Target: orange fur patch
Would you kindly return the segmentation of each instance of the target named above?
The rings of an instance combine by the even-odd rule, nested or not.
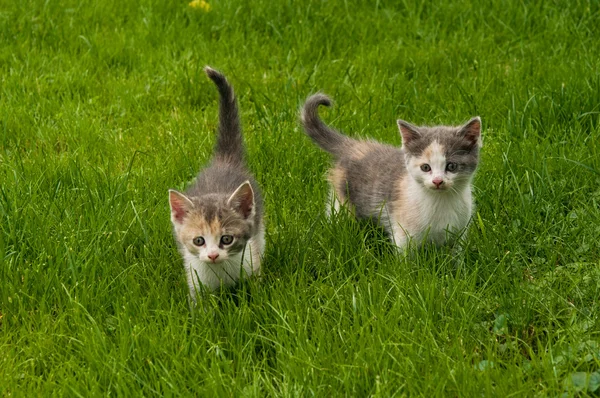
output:
[[[445,149],[443,145],[439,144],[437,141],[433,141],[423,152],[419,159],[420,160],[424,162],[427,162],[431,160],[433,156],[437,155],[438,154],[443,154],[445,153]]]
[[[346,173],[344,169],[338,164],[332,168],[329,172],[329,177],[328,179],[335,193],[340,201],[344,203],[346,196],[346,189],[345,191],[346,183]]]
[[[370,152],[374,149],[374,148],[373,144],[367,141],[359,141],[355,142],[351,149],[351,157],[356,160],[360,160],[364,158]]]
[[[194,250],[196,248],[191,243],[194,238],[198,236],[213,235],[217,235],[223,230],[220,221],[216,218],[208,222],[201,214],[191,214],[185,221],[184,225],[179,230],[177,234],[180,241],[186,244],[190,250]]]
[[[209,224],[209,229],[212,235],[217,235],[222,229],[222,227],[220,221],[215,217]]]

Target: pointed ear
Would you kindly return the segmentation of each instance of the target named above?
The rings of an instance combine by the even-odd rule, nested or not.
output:
[[[473,146],[477,145],[481,147],[482,143],[481,138],[481,120],[479,116],[477,116],[468,121],[461,129],[460,131],[468,142]]]
[[[193,204],[189,198],[183,194],[175,190],[169,190],[169,199],[171,211],[171,219],[174,224],[181,224],[186,216],[193,206]]]
[[[417,127],[403,120],[398,119],[397,122],[400,132],[402,136],[402,142],[404,146],[415,140],[421,137],[421,135],[418,131]]]
[[[245,182],[241,184],[231,196],[228,200],[227,204],[242,215],[246,219],[252,215],[254,211],[254,194],[253,190],[249,181],[245,181]]]

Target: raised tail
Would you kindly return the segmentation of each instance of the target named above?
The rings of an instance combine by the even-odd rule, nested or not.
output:
[[[239,165],[243,163],[244,155],[244,151],[238,107],[233,88],[222,74],[207,66],[203,69],[209,78],[214,82],[218,89],[220,95],[219,118],[218,134],[214,152],[215,159],[222,160],[232,164]]]
[[[308,136],[318,145],[324,150],[337,157],[341,154],[343,149],[347,147],[351,144],[351,139],[341,134],[323,123],[318,114],[318,108],[320,105],[331,106],[332,102],[329,97],[322,93],[318,93],[309,97],[306,101],[301,111],[301,122]]]

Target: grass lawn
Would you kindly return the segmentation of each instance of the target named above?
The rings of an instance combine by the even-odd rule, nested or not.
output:
[[[600,394],[600,5],[598,1],[469,1],[207,0],[210,10],[189,7],[187,1],[134,0],[3,1],[0,15],[0,396],[198,395],[203,396],[572,396]],[[448,250],[423,249],[408,261],[397,257],[381,231],[342,214],[329,221],[325,216],[327,155],[310,142],[298,124],[298,109],[306,97],[320,90],[337,102],[322,118],[348,134],[400,145],[396,118],[419,124],[459,124],[479,114],[483,121],[484,148],[474,188],[477,207],[461,259]],[[182,263],[171,234],[167,189],[183,189],[210,157],[217,120],[218,93],[201,69],[208,64],[225,73],[238,92],[250,168],[263,188],[268,224],[263,278],[244,283],[237,292],[218,293],[205,300],[204,310],[190,313]]]

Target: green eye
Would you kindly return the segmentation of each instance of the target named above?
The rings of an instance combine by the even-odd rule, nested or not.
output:
[[[229,245],[233,242],[234,238],[232,235],[223,235],[220,240],[222,245]]]
[[[193,239],[193,244],[199,247],[204,245],[205,243],[205,241],[203,237],[199,236]]]
[[[456,171],[457,167],[458,167],[457,163],[451,162],[449,162],[446,167],[446,170],[450,172],[452,172]]]
[[[431,171],[431,168],[429,164],[422,164],[420,167],[420,168],[423,172],[427,172]]]

